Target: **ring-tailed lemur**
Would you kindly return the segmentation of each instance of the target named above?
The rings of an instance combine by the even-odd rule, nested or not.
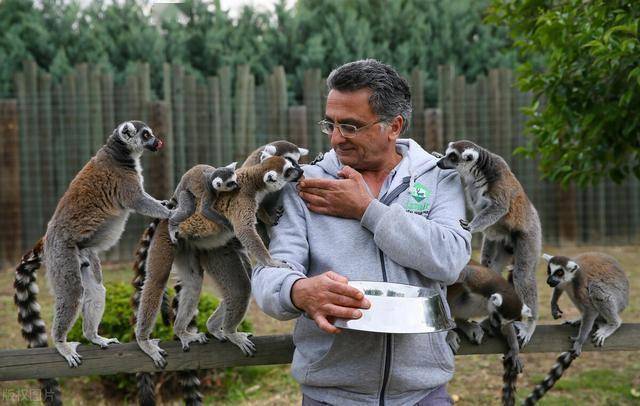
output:
[[[38,307],[31,294],[38,291],[34,282],[30,282],[41,261],[46,265],[48,278],[55,300],[55,306],[52,333],[56,349],[67,361],[72,368],[81,364],[81,356],[76,352],[77,342],[66,342],[67,336],[81,309],[83,314],[83,334],[89,341],[102,347],[119,341],[114,338],[105,338],[98,335],[98,327],[104,311],[105,295],[98,252],[111,248],[120,238],[131,211],[154,217],[168,218],[172,212],[160,202],[149,195],[144,191],[140,158],[144,149],[155,151],[162,147],[162,141],[156,137],[147,125],[139,121],[129,121],[119,125],[108,139],[106,143],[75,177],[58,203],[42,241],[31,252],[27,253],[16,271],[16,288],[15,301],[19,308],[19,320],[30,347],[45,346],[44,322],[32,315]]]
[[[175,252],[167,247],[167,243],[171,244],[165,220],[160,222],[150,247],[147,265],[147,277],[144,285],[137,319],[136,336],[140,348],[152,358],[158,367],[163,367],[166,363],[162,349],[157,344],[157,340],[148,339],[158,310],[163,289],[166,285],[172,265],[177,269],[182,288],[180,305],[174,326],[174,331],[181,341],[184,349],[188,350],[190,342],[207,342],[206,335],[189,331],[187,327],[195,312],[202,284],[202,269],[210,272],[223,292],[223,299],[216,311],[207,322],[208,331],[217,339],[230,341],[242,349],[249,356],[256,350],[246,333],[240,333],[236,330],[246,311],[250,299],[249,262],[242,250],[234,241],[234,237],[262,264],[279,267],[286,266],[283,262],[272,259],[255,229],[255,218],[258,205],[267,193],[279,190],[289,182],[298,180],[302,175],[302,170],[280,156],[272,156],[257,165],[242,168],[236,171],[239,188],[220,195],[212,207],[232,224],[233,230],[210,221],[197,212],[179,225],[180,238]]]
[[[523,365],[519,355],[519,346],[516,332],[513,325],[514,321],[524,318],[531,317],[531,310],[521,300],[510,283],[499,274],[488,268],[479,264],[472,260],[461,272],[457,282],[447,288],[447,298],[457,329],[463,332],[472,343],[481,344],[484,334],[482,327],[470,319],[489,316],[507,341],[509,349],[504,356],[504,369],[503,404],[512,406],[515,402],[515,391],[518,374],[522,372]],[[459,348],[459,338],[456,332],[452,330],[447,334],[447,341],[456,354]]]
[[[177,206],[173,214],[169,219],[169,234],[172,242],[177,244],[177,236],[179,224],[193,214],[196,209],[196,204],[195,197],[199,195],[200,199],[199,205],[201,214],[209,220],[217,223],[221,225],[229,224],[225,218],[212,209],[212,207],[218,197],[218,192],[228,192],[234,190],[238,187],[237,178],[235,172],[236,162],[234,162],[226,167],[216,168],[206,165],[197,165],[193,167],[183,175],[174,193],[174,197],[177,201]]]
[[[449,143],[444,156],[438,162],[439,167],[445,169],[456,169],[463,179],[468,199],[474,213],[474,218],[468,225],[472,233],[483,232],[481,263],[497,272],[501,272],[507,263],[513,260],[513,281],[516,292],[523,301],[532,310],[532,315],[526,323],[516,322],[519,337],[523,346],[527,344],[534,332],[538,315],[537,292],[535,273],[541,250],[541,226],[537,211],[505,161],[499,156],[469,141],[464,140]]]
[[[581,354],[583,346],[595,325],[598,327],[591,337],[595,346],[603,346],[605,339],[618,329],[622,322],[619,314],[628,306],[629,292],[629,281],[619,263],[612,257],[603,253],[589,252],[573,257],[542,255],[548,264],[547,271],[547,284],[554,288],[551,301],[551,312],[554,319],[560,318],[562,314],[557,302],[565,290],[569,297],[581,314],[581,318],[567,323],[573,325],[579,324],[578,336],[571,337],[573,344],[571,351],[561,353],[556,363],[547,376],[534,390],[524,403],[532,406],[549,390],[553,387],[575,358]]]

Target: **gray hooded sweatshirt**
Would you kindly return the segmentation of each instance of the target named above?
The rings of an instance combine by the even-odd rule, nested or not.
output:
[[[446,285],[454,282],[471,256],[471,235],[460,226],[459,220],[465,218],[464,192],[456,171],[439,169],[436,165],[437,159],[425,151],[414,140],[400,139],[396,145],[403,158],[386,179],[378,197],[368,207],[361,221],[318,214],[309,211],[293,185],[288,185],[282,193],[284,212],[277,225],[270,230],[270,252],[273,257],[287,262],[290,268],[256,267],[253,272],[252,287],[257,303],[264,312],[280,320],[298,318],[293,334],[295,349],[292,365],[292,375],[300,384],[304,394],[316,400],[336,405],[367,404],[404,405],[415,403],[452,378],[454,367],[453,353],[445,340],[446,333],[417,334],[389,334],[344,330],[339,334],[324,333],[312,320],[293,305],[290,294],[293,283],[299,279],[318,275],[331,270],[353,280],[385,281],[426,287],[444,296]],[[336,179],[342,166],[332,149],[319,162],[304,167],[304,177]]]

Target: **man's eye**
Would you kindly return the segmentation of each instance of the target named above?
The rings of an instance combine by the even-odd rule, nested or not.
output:
[[[356,132],[357,129],[358,128],[353,125],[346,124],[342,124],[341,127],[342,131],[345,133],[352,134]]]

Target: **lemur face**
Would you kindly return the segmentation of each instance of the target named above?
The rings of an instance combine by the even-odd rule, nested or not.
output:
[[[234,190],[238,188],[237,177],[235,171],[236,165],[236,161],[231,164],[221,168],[217,168],[210,176],[211,187],[217,191],[222,192],[228,192]]]
[[[291,162],[290,160],[280,156],[273,156],[262,162],[262,165],[266,165],[267,169],[263,176],[264,181],[267,189],[272,192],[282,189],[287,182],[295,182],[302,176],[303,170],[296,164]]]
[[[261,162],[273,156],[281,156],[291,163],[292,167],[296,170],[292,172],[288,175],[284,174],[290,178],[293,176],[293,172],[298,173],[300,170],[300,175],[291,181],[298,181],[302,175],[302,170],[299,165],[299,161],[301,157],[308,155],[309,150],[299,147],[296,145],[287,141],[276,141],[266,145],[261,154],[260,161]]]
[[[144,148],[153,152],[154,152],[162,148],[163,142],[153,134],[153,131],[143,122],[134,120],[121,123],[115,130],[116,134],[122,142],[128,145],[129,149],[133,152],[141,153]]]
[[[468,141],[458,141],[449,143],[444,156],[438,161],[437,166],[442,169],[455,169],[462,173],[467,172],[474,166],[479,156],[478,147],[474,144]]]
[[[579,269],[579,265],[565,256],[552,256],[544,253],[543,258],[548,262],[547,273],[548,276],[547,283],[550,287],[554,287],[568,283],[575,277],[576,273]]]

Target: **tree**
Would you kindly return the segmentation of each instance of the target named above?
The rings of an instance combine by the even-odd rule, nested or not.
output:
[[[493,0],[490,10],[490,22],[507,25],[524,62],[518,66],[518,84],[521,90],[533,92],[536,97],[533,105],[526,111],[531,117],[528,123],[529,145],[516,151],[532,157],[539,156],[542,173],[548,178],[565,184],[574,181],[581,185],[598,182],[607,176],[617,183],[632,174],[640,178],[640,80],[640,39],[638,29],[640,10],[635,0]]]

